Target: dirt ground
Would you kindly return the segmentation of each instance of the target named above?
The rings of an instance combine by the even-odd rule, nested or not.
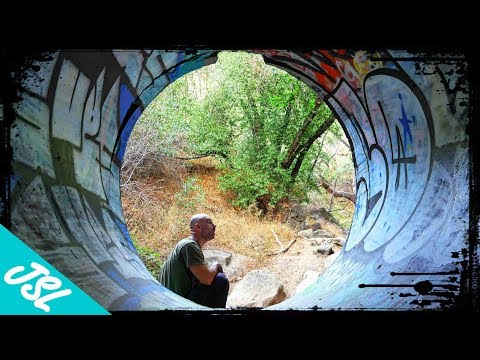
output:
[[[295,295],[296,288],[301,282],[306,271],[311,270],[323,273],[325,270],[324,260],[329,256],[320,254],[315,251],[318,245],[313,245],[311,240],[303,238],[299,236],[286,252],[270,256],[268,261],[264,267],[276,275],[277,279],[283,283],[286,297],[285,300]],[[324,224],[323,228],[330,232],[334,236],[346,238],[346,234],[341,232],[338,228],[328,226],[328,224]],[[230,293],[237,283],[245,274],[244,272],[241,277],[235,279],[231,282]],[[341,251],[341,247],[334,244],[332,248],[335,253]],[[255,269],[248,269],[247,272],[253,270]]]
[[[267,269],[273,272],[284,285],[284,290],[286,295],[286,299],[295,295],[295,290],[299,283],[303,280],[303,276],[307,270],[317,271],[322,274],[325,270],[324,261],[328,256],[316,253],[314,252],[317,247],[312,245],[310,240],[298,238],[288,250],[287,252],[277,255],[272,256],[271,262]],[[334,245],[332,249],[335,253],[340,251],[342,247]]]

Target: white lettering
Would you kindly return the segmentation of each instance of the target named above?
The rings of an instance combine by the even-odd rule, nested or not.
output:
[[[44,296],[34,301],[34,306],[47,312],[51,311],[49,306],[44,303],[51,300],[52,300],[56,298],[67,296],[71,294],[73,292],[69,289],[64,289]]]
[[[21,295],[28,300],[34,301],[38,299],[40,295],[42,288],[48,290],[55,290],[61,287],[62,284],[60,279],[52,276],[46,276],[37,280],[33,294],[27,292],[33,288],[31,284],[26,284],[21,287]]]
[[[30,266],[36,270],[32,272],[14,279],[13,276],[14,275],[25,270],[25,266],[17,266],[11,269],[5,273],[4,278],[5,282],[10,285],[14,285],[22,283],[30,280],[36,277],[41,274],[46,275],[50,274],[49,270],[44,267],[36,262],[32,262]]]
[[[20,291],[21,295],[27,300],[32,301],[34,306],[47,312],[50,312],[50,307],[45,303],[54,299],[70,295],[73,292],[69,289],[65,289],[52,292],[42,296],[42,290],[48,290],[50,291],[59,289],[62,285],[61,279],[50,275],[50,271],[43,266],[33,261],[30,265],[34,271],[14,278],[14,276],[26,270],[24,266],[16,266],[7,271],[4,276],[4,280],[7,284],[12,285],[25,284],[21,286]],[[32,280],[40,275],[44,275],[35,281],[35,286],[27,282]]]

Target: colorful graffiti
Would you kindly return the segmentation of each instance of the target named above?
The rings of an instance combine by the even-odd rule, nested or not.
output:
[[[416,309],[458,306],[457,297],[469,290],[464,281],[467,270],[458,254],[464,254],[468,246],[469,191],[468,142],[466,127],[469,121],[468,82],[465,77],[466,60],[459,54],[454,61],[443,61],[441,55],[428,60],[402,51],[322,50],[301,53],[281,50],[256,50],[270,64],[283,69],[302,80],[323,97],[335,113],[352,143],[357,186],[357,200],[353,223],[345,247],[337,261],[308,290],[270,309],[306,308]],[[174,294],[163,287],[152,277],[138,257],[128,233],[123,215],[119,190],[120,169],[128,139],[135,124],[144,109],[167,85],[186,73],[216,61],[216,50],[180,51],[134,50],[116,51],[60,51],[43,55],[13,77],[20,83],[8,122],[0,116],[4,138],[11,147],[10,172],[3,179],[0,197],[0,214],[13,233],[25,242],[108,310],[200,309],[197,305]]]

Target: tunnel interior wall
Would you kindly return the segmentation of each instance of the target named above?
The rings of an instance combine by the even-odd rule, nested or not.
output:
[[[469,217],[469,159],[466,129],[469,119],[469,86],[466,74],[468,66],[461,54],[450,54],[456,61],[444,61],[440,54],[429,58],[400,51],[380,51],[367,57],[360,51],[347,58],[344,53],[322,52],[317,57],[317,71],[305,71],[308,66],[305,59],[296,59],[296,67],[288,59],[289,71],[315,88],[327,91],[326,101],[335,112],[351,142],[356,176],[357,201],[351,229],[340,258],[310,287],[298,296],[271,308],[276,309],[301,308],[317,306],[324,308],[384,309],[447,308],[464,306],[466,288]],[[280,66],[285,56],[272,53],[272,63]],[[317,76],[323,70],[324,77]]]
[[[468,64],[462,54],[437,54],[428,58],[402,51],[313,51],[308,53],[274,50],[256,51],[262,54],[266,62],[283,69],[305,82],[327,102],[344,128],[352,147],[356,176],[357,198],[353,222],[346,244],[339,257],[315,283],[300,294],[269,309],[392,309],[446,308],[456,306],[465,290],[466,252],[468,245],[469,199],[469,159],[466,127],[469,121],[469,89],[466,74]],[[129,236],[120,201],[120,168],[129,136],[142,111],[167,85],[188,72],[215,62],[217,50],[177,51],[132,51],[85,51],[44,53],[32,62],[28,68],[15,76],[19,81],[18,94],[21,98],[13,104],[14,120],[8,129],[12,152],[8,199],[3,198],[3,210],[8,206],[11,231],[108,310],[203,309],[197,305],[176,295],[163,287],[151,275],[140,260]]]

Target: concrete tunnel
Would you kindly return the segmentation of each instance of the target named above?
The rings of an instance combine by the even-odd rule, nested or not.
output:
[[[357,200],[351,230],[339,257],[314,284],[301,293],[265,310],[388,310],[469,309],[474,289],[472,267],[477,255],[470,230],[471,163],[469,150],[470,92],[468,77],[469,59],[460,53],[422,55],[400,50],[380,50],[373,52],[350,50],[322,50],[306,52],[279,50],[256,50],[268,64],[281,68],[303,81],[322,97],[336,115],[350,141],[356,173]],[[129,136],[142,111],[169,84],[185,74],[216,61],[217,50],[179,49],[172,51],[143,50],[38,52],[11,73],[11,86],[17,97],[2,104],[3,161],[9,166],[3,169],[0,214],[2,224],[105,308],[110,311],[137,310],[209,310],[175,294],[158,283],[140,260],[129,236],[120,199],[120,169]]]

